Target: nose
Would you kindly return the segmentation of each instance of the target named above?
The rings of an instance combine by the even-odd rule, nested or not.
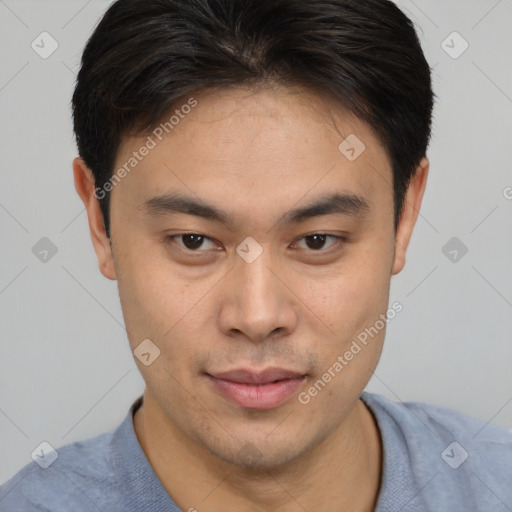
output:
[[[244,335],[248,339],[256,343],[263,341],[274,335],[284,336],[291,333],[296,327],[298,319],[298,308],[297,299],[286,285],[286,278],[272,262],[266,250],[252,263],[245,262],[241,257],[236,259],[232,271],[227,275],[228,281],[225,285],[222,306],[220,312],[220,326],[223,333],[228,336]]]

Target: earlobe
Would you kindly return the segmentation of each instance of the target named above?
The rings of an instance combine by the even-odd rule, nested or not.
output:
[[[92,172],[87,166],[82,158],[75,158],[73,162],[74,182],[76,191],[84,204],[87,214],[91,238],[97,256],[99,268],[102,274],[109,279],[116,280],[116,275],[110,239],[106,235],[105,225],[98,198],[95,196],[95,180]]]
[[[404,268],[406,260],[406,251],[410,241],[415,224],[417,220],[426,186],[429,168],[429,161],[425,156],[416,169],[415,174],[412,178],[405,197],[402,215],[397,230],[395,237],[395,248],[392,275],[396,275]]]

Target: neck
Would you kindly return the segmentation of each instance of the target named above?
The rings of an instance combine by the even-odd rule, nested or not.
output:
[[[306,454],[284,466],[264,469],[242,468],[221,460],[178,429],[158,406],[146,389],[143,404],[134,415],[134,428],[142,448],[165,489],[181,509],[215,512],[231,510],[290,512],[300,510],[351,510],[359,512],[372,512],[375,507],[380,486],[382,459],[382,448],[379,430],[373,416],[363,402],[359,400],[343,423],[325,439]]]

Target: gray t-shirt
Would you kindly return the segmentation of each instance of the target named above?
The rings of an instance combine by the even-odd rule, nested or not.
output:
[[[512,434],[509,430],[473,419],[448,409],[415,402],[395,403],[382,396],[365,392],[360,396],[376,417],[383,441],[383,477],[376,512],[460,512],[512,512]],[[133,426],[133,414],[142,401],[140,397],[132,406],[123,423],[115,430],[85,441],[73,443],[57,449],[58,457],[45,469],[32,461],[0,488],[0,512],[145,512],[179,512],[180,510],[166,491],[155,474],[138,442]],[[55,454],[44,454],[44,447],[41,452],[42,466],[46,456],[49,463]],[[197,511],[205,509],[198,504]]]

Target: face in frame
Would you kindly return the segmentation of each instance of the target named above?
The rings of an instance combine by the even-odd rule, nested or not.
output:
[[[305,91],[267,87],[256,90],[237,88],[194,94],[197,104],[162,141],[150,133],[156,145],[111,191],[111,245],[105,235],[97,200],[92,196],[93,184],[81,159],[74,161],[76,187],[87,206],[91,233],[102,274],[118,281],[120,298],[132,350],[148,338],[160,349],[160,356],[148,367],[136,361],[147,385],[144,400],[146,424],[158,425],[201,460],[265,468],[281,468],[317,450],[329,450],[330,443],[353,426],[361,408],[360,395],[377,364],[386,332],[384,328],[306,404],[298,400],[335,364],[361,332],[375,323],[388,308],[390,278],[404,267],[406,249],[416,221],[428,174],[428,161],[423,159],[407,193],[404,212],[396,236],[393,227],[392,171],[389,156],[369,126],[345,112],[334,100]],[[221,374],[240,370],[279,378],[272,370],[285,370],[298,377],[288,384],[264,388],[227,385]],[[123,139],[113,169],[121,168],[147,140],[147,135]],[[354,161],[339,149],[340,142],[353,133],[366,147]],[[231,375],[236,381],[254,378],[240,372]]]

